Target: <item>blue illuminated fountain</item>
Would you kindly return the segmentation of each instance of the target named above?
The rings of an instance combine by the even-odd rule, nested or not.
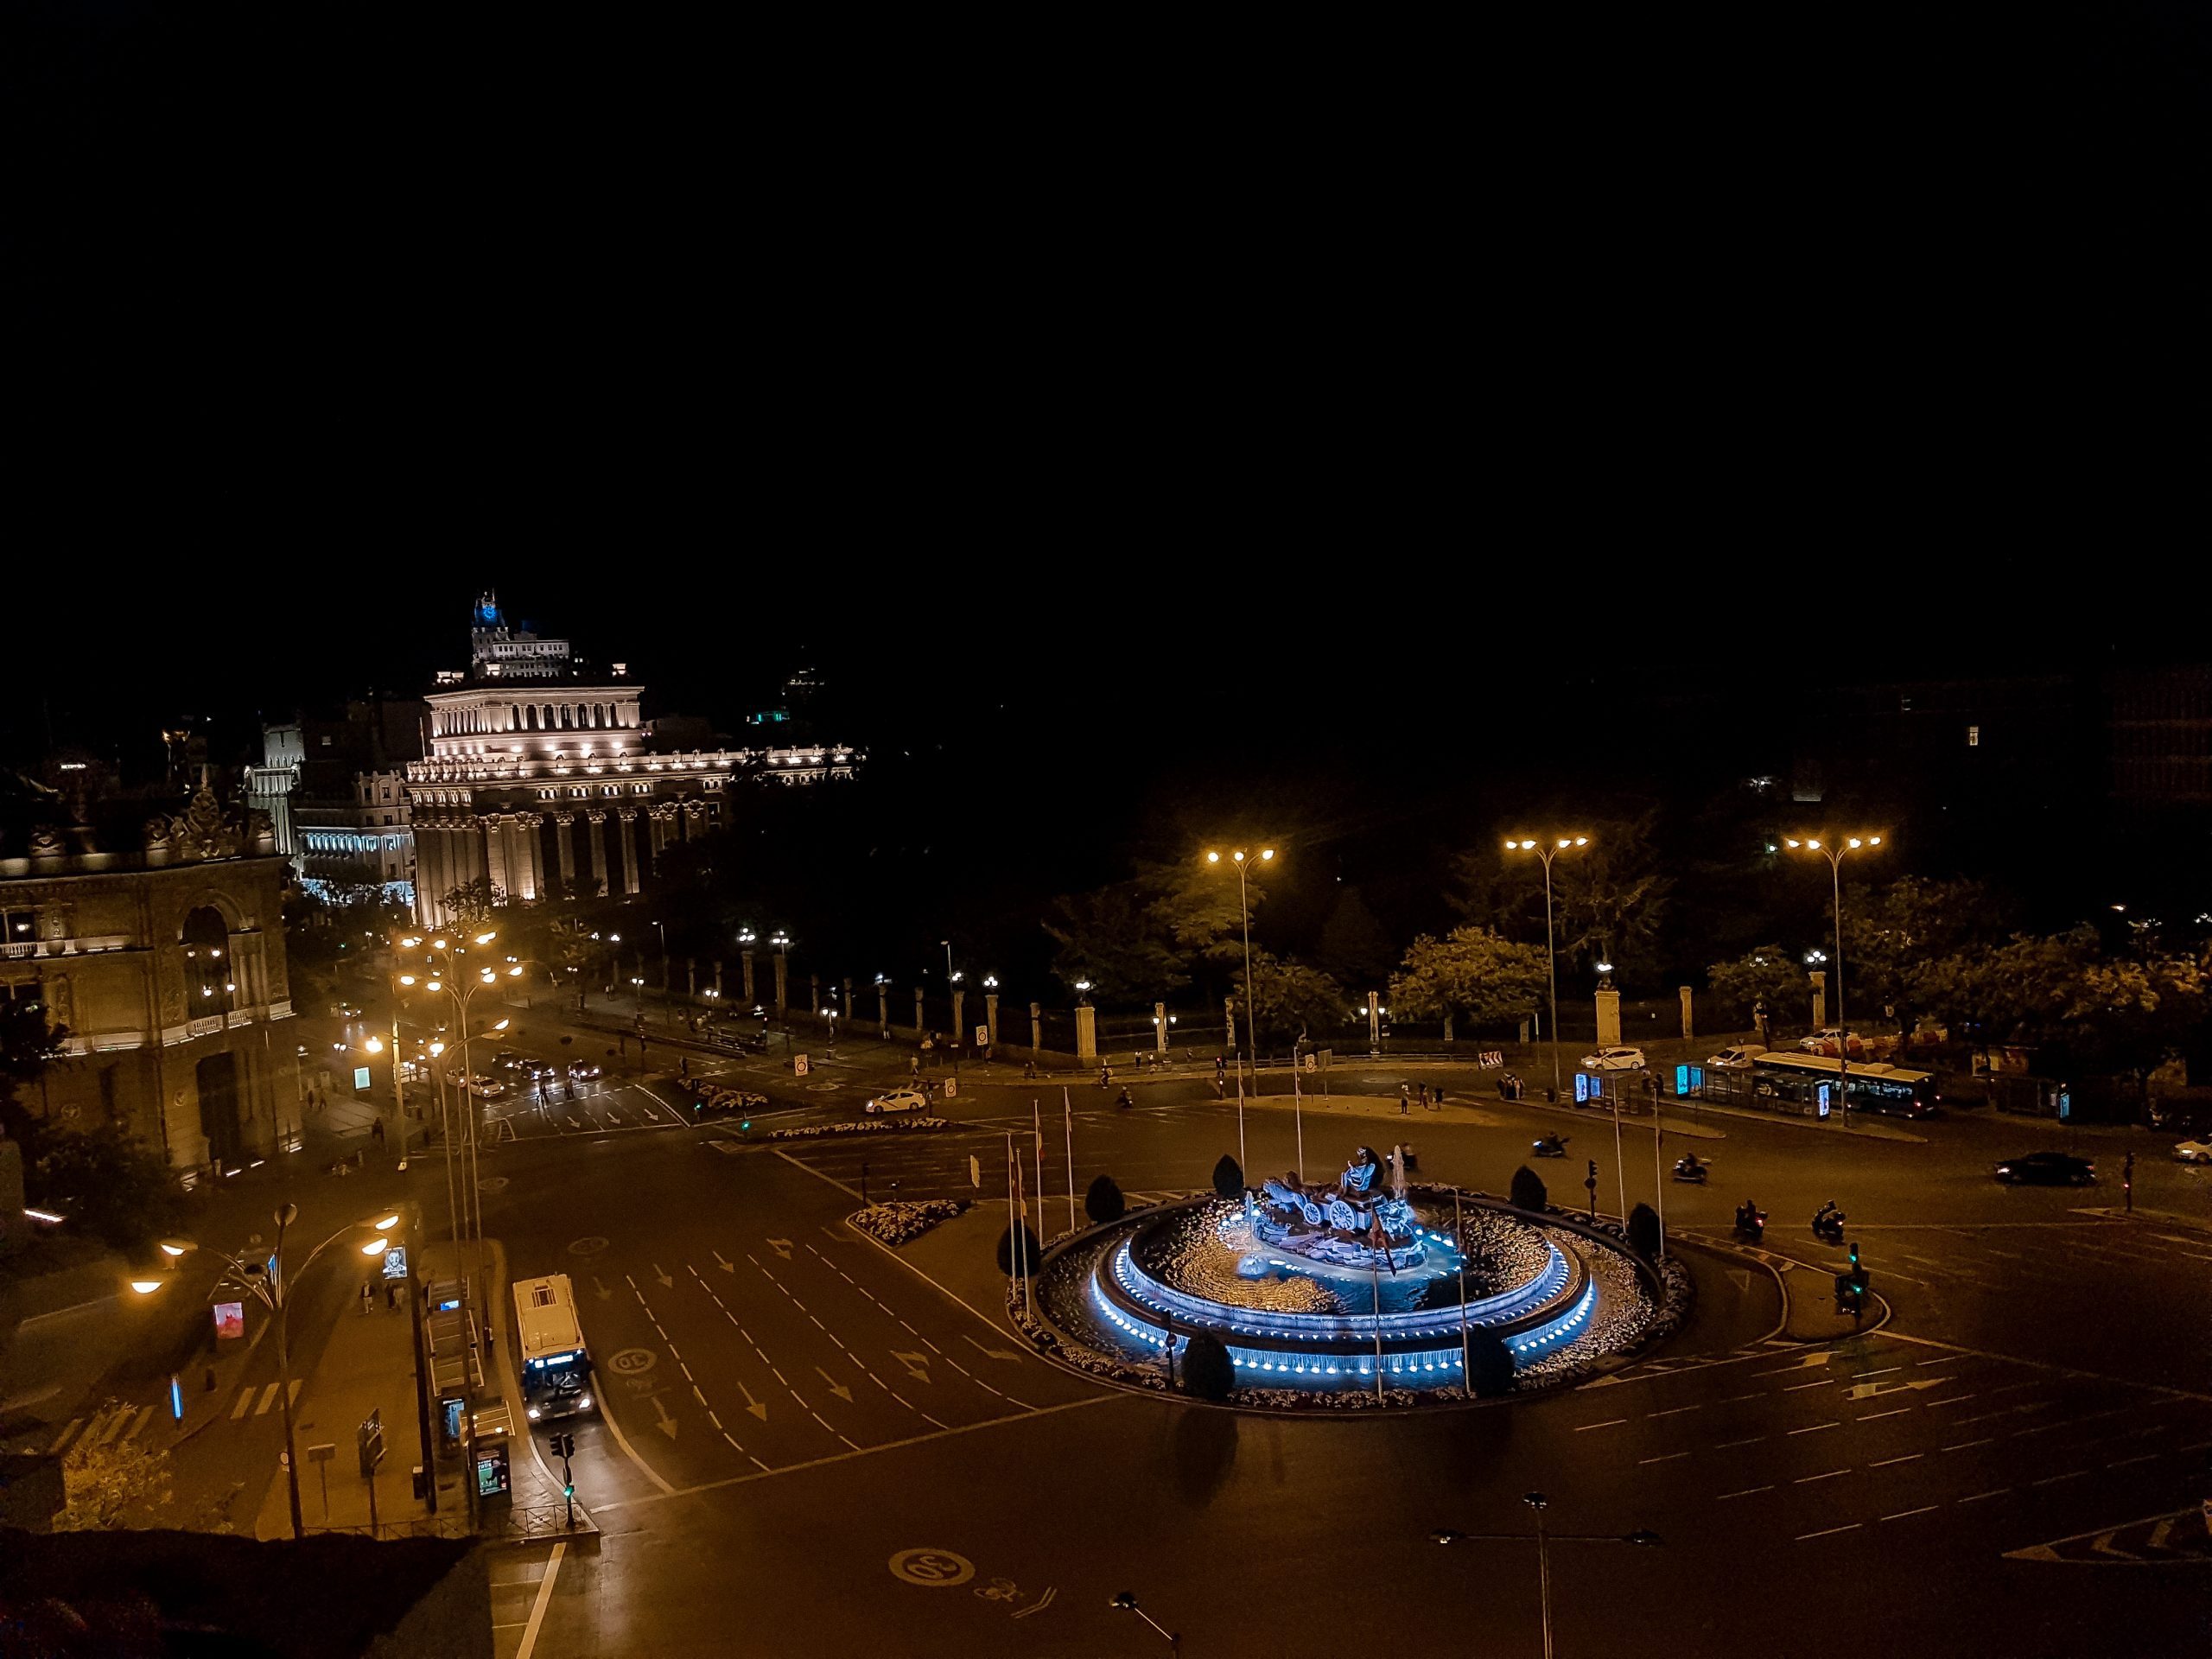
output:
[[[1172,1205],[1084,1237],[1049,1258],[1043,1274],[1050,1317],[1092,1347],[1128,1358],[1158,1359],[1172,1340],[1178,1351],[1202,1332],[1224,1344],[1243,1387],[1325,1390],[1388,1388],[1421,1389],[1463,1385],[1463,1337],[1479,1328],[1495,1332],[1523,1370],[1589,1332],[1600,1294],[1583,1251],[1605,1249],[1485,1200],[1470,1201],[1456,1236],[1451,1198],[1408,1188],[1400,1152],[1386,1158],[1363,1146],[1333,1183],[1309,1185],[1289,1174],[1236,1200],[1206,1198]]]

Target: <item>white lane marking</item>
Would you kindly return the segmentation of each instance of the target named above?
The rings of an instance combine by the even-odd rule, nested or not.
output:
[[[257,1392],[252,1387],[249,1386],[240,1390],[230,1415],[231,1420],[234,1421],[243,1418],[251,1408]]]
[[[1702,1408],[1702,1405],[1694,1404],[1648,1414],[1649,1417],[1658,1418],[1694,1411]]]
[[[2083,1477],[2089,1471],[2085,1470],[2069,1472],[2031,1482],[2031,1486],[2042,1486]]]
[[[1972,1448],[1993,1443],[1993,1436],[1940,1447],[1939,1450],[1946,1452]]]
[[[1925,1454],[1914,1453],[1872,1463],[1869,1467],[1878,1468],[1918,1459]]]
[[[1626,1419],[1617,1419],[1605,1421],[1580,1426],[1576,1427],[1575,1432],[1587,1432],[1595,1429],[1620,1425],[1625,1422]]]
[[[272,1382],[266,1386],[254,1411],[253,1414],[257,1417],[265,1414],[274,1402],[279,1386],[279,1382]]]
[[[1898,1408],[1888,1411],[1860,1416],[1853,1421],[1863,1422],[1905,1414],[1912,1408]]]
[[[1797,1478],[1790,1484],[1809,1484],[1847,1474],[1853,1471],[1848,1468],[1844,1468],[1810,1477]]]
[[[1768,1438],[1764,1433],[1725,1443],[1719,1443],[1714,1449],[1729,1449],[1738,1446],[1757,1443]]]
[[[1754,1487],[1727,1494],[1719,1495],[1715,1501],[1726,1501],[1745,1496],[1752,1495],[1774,1490],[1772,1484]]]
[[[1936,1505],[1929,1505],[1881,1516],[1881,1521],[1885,1522],[1904,1518],[1920,1514],[1931,1512],[1939,1506]]]
[[[517,1650],[516,1659],[531,1659],[565,1551],[565,1541],[554,1544]]]
[[[1972,1503],[2009,1493],[2012,1489],[2008,1487],[1993,1490],[1960,1499],[1958,1503],[1961,1504]]]
[[[1690,1455],[1688,1451],[1660,1457],[1646,1459],[1638,1460],[1639,1467],[1685,1458]]]
[[[2106,1464],[2105,1468],[2114,1469],[2145,1461],[2153,1460],[2160,1454],[2155,1453],[2148,1453]]]
[[[1789,1435],[1793,1436],[1838,1427],[1838,1423],[1833,1421],[1821,1424],[1788,1431]]]

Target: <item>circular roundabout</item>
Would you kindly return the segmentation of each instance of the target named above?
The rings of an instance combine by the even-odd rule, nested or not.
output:
[[[1567,1381],[1652,1338],[1670,1319],[1674,1280],[1636,1258],[1618,1236],[1555,1212],[1528,1213],[1486,1196],[1406,1181],[1400,1158],[1360,1147],[1334,1181],[1308,1184],[1290,1174],[1231,1199],[1210,1195],[1161,1204],[1059,1240],[1041,1256],[1030,1332],[1058,1357],[1088,1374],[1140,1387],[1160,1389],[1196,1339],[1219,1343],[1234,1372],[1230,1403],[1255,1406],[1442,1404]]]

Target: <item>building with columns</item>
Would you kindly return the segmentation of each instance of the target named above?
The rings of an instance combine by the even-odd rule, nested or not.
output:
[[[446,895],[474,880],[486,879],[511,902],[535,903],[571,885],[584,896],[636,894],[651,887],[665,848],[706,836],[727,821],[728,798],[740,788],[849,779],[863,757],[851,746],[817,744],[746,748],[682,747],[658,737],[639,710],[644,687],[627,680],[620,664],[610,674],[507,674],[499,658],[480,659],[470,683],[429,694],[426,757],[406,766],[406,793],[415,844],[416,918],[428,928],[447,924]]]

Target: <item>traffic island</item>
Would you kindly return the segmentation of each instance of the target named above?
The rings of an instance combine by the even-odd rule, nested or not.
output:
[[[846,1217],[849,1225],[888,1246],[897,1247],[914,1240],[937,1226],[957,1218],[970,1208],[970,1201],[963,1199],[933,1199],[874,1204]]]

